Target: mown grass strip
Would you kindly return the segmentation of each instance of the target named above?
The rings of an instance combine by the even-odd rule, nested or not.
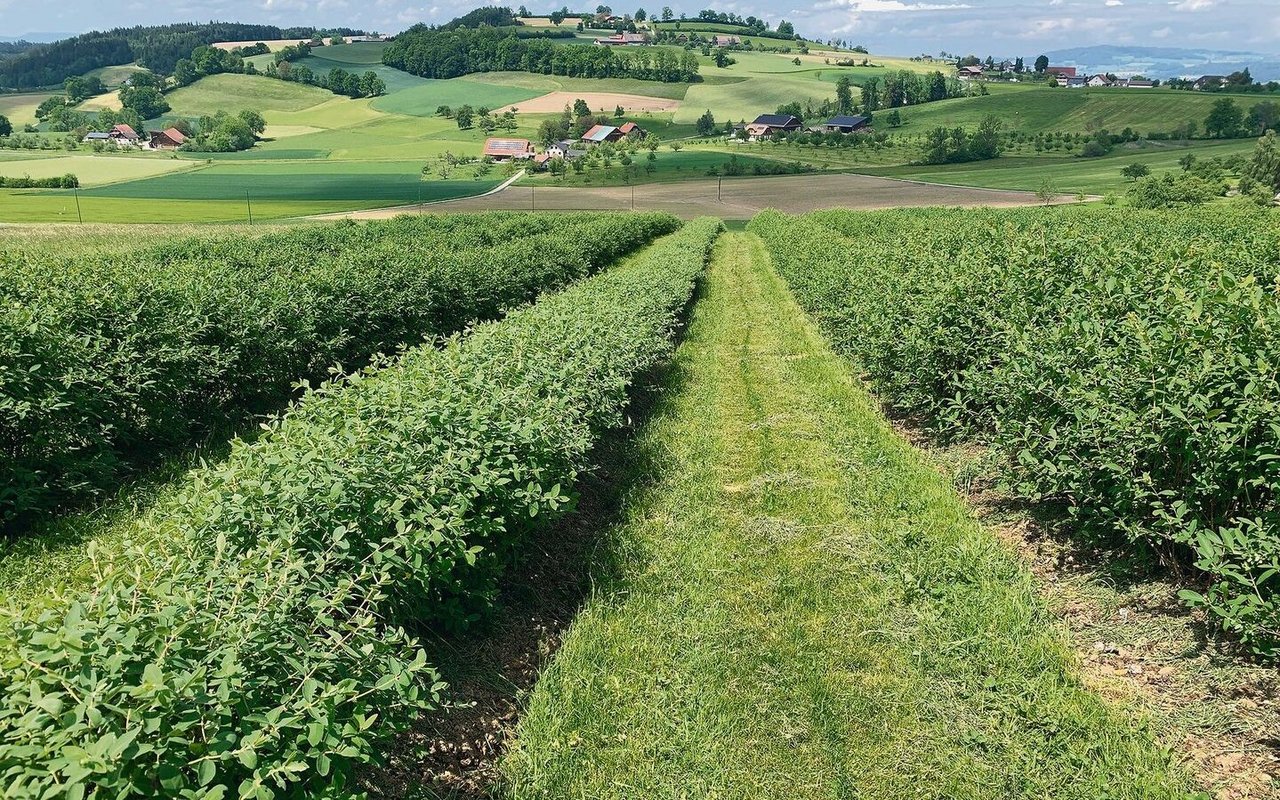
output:
[[[13,800],[56,797],[219,797],[342,796],[354,765],[372,759],[383,739],[438,702],[443,689],[410,631],[462,628],[486,612],[507,562],[527,534],[570,506],[575,479],[601,431],[619,422],[632,379],[668,355],[679,318],[721,225],[716,219],[693,222],[626,263],[459,338],[415,348],[393,362],[317,388],[252,444],[237,443],[225,462],[195,471],[181,493],[148,520],[147,545],[99,563],[92,589],[21,610],[0,611],[0,782]]]
[[[1140,727],[1079,686],[1068,649],[1014,558],[977,525],[944,479],[894,433],[796,306],[754,235],[728,233],[717,246],[707,288],[670,373],[670,395],[636,444],[635,470],[649,479],[628,499],[625,520],[608,532],[613,568],[601,571],[599,594],[580,616],[532,696],[504,769],[512,798],[1089,798],[1161,798],[1182,796],[1185,784]]]

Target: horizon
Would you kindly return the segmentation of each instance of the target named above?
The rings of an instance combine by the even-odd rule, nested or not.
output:
[[[1164,47],[1185,50],[1247,53],[1260,56],[1280,56],[1273,43],[1280,34],[1280,8],[1255,0],[1039,0],[1033,6],[996,0],[823,0],[809,7],[792,8],[779,3],[728,2],[713,9],[763,19],[775,27],[784,19],[793,23],[800,34],[816,41],[842,40],[880,54],[910,56],[945,52],[1002,58],[1029,57],[1053,51],[1094,47]],[[474,2],[453,2],[422,6],[385,0],[354,8],[345,0],[216,0],[207,4],[174,4],[158,14],[140,3],[129,4],[126,11],[137,16],[122,18],[119,6],[110,9],[78,0],[60,6],[53,15],[15,4],[15,0],[0,0],[0,36],[10,38],[67,32],[73,35],[111,28],[169,24],[207,19],[281,26],[348,27],[395,34],[417,23],[441,24],[477,6]],[[665,4],[636,4],[636,8],[613,5],[614,12],[632,14],[640,7],[656,16]],[[677,15],[696,16],[700,9],[671,4]],[[533,4],[534,14],[551,11]]]

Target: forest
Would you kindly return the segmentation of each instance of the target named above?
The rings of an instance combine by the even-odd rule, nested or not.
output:
[[[666,82],[693,82],[699,80],[696,56],[687,52],[680,54],[664,49],[639,48],[637,52],[625,52],[588,45],[560,45],[545,39],[524,39],[511,31],[458,29],[446,30],[417,25],[397,37],[384,51],[383,63],[421,77],[444,79],[474,73],[497,71],[520,71],[576,77],[607,78],[625,77]]]

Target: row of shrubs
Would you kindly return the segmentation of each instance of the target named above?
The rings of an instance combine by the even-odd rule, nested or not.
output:
[[[320,385],[252,444],[237,443],[227,462],[193,472],[187,489],[148,518],[147,544],[99,565],[94,590],[1,616],[0,777],[11,800],[53,797],[348,797],[353,769],[419,713],[437,707],[444,688],[412,631],[465,627],[487,610],[503,567],[526,534],[572,506],[574,482],[601,430],[621,423],[632,380],[668,354],[679,319],[722,225],[710,219],[691,223],[633,260],[463,336],[424,345],[355,376]]]
[[[863,214],[820,212],[801,219],[767,212],[752,222],[799,299],[842,352],[856,360],[887,404],[920,420],[941,439],[971,438],[990,446],[1015,497],[1061,506],[1080,535],[1121,536],[1198,570],[1205,580],[1181,594],[1188,603],[1204,608],[1261,655],[1280,654],[1280,347],[1280,301],[1275,284],[1280,227],[1265,211],[1242,207],[1186,213],[1088,209],[993,211],[938,210]]]
[[[45,188],[62,189],[78,188],[80,184],[77,175],[69,173],[61,176],[42,178],[33,178],[29,176],[13,177],[0,176],[0,188],[19,189]]]
[[[278,410],[302,381],[324,378],[332,367],[357,368],[376,353],[462,329],[474,320],[495,318],[546,291],[580,278],[679,226],[677,218],[662,214],[629,215],[580,214],[557,217],[498,213],[452,217],[422,217],[364,224],[348,224],[212,242],[206,237],[71,262],[52,251],[45,257],[0,258],[0,526],[105,491],[129,471],[164,453],[259,413]]]

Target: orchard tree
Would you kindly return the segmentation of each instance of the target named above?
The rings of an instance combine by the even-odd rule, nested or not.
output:
[[[1140,162],[1135,162],[1124,167],[1121,171],[1123,176],[1132,181],[1136,181],[1150,174],[1150,169],[1148,165]]]
[[[475,113],[474,109],[469,105],[465,105],[455,110],[455,118],[458,129],[467,129],[472,127],[474,121]]]
[[[1237,136],[1242,128],[1244,117],[1243,112],[1231,98],[1221,98],[1215,102],[1204,124],[1206,133],[1211,137],[1220,138],[1231,138]]]
[[[9,137],[12,133],[12,125],[9,119],[5,115],[0,115],[0,137]]]
[[[1243,174],[1262,185],[1270,188],[1273,193],[1280,190],[1280,142],[1275,131],[1271,130],[1259,139],[1249,163]]]

